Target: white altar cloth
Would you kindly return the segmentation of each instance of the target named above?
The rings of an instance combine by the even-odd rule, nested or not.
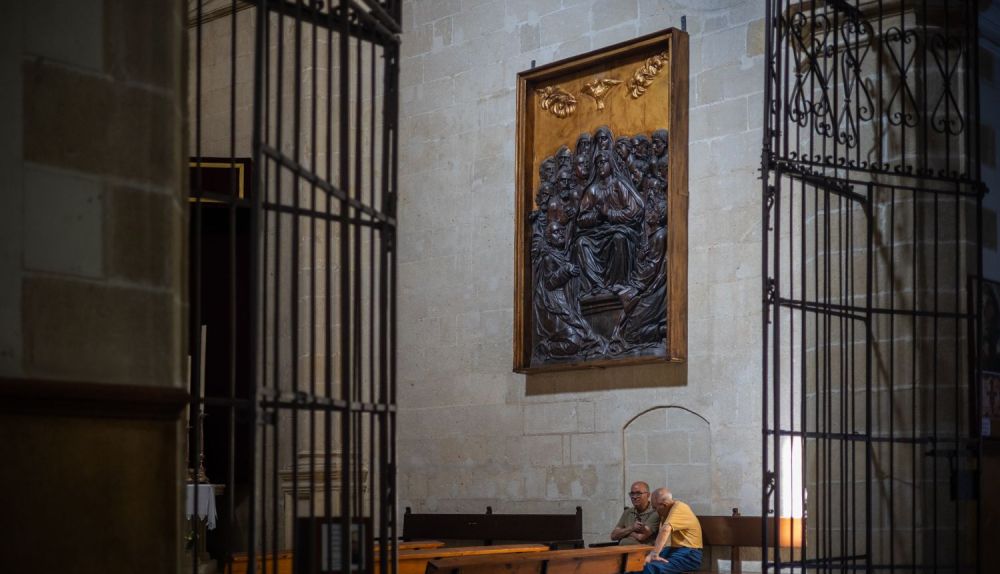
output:
[[[206,528],[210,530],[215,529],[217,518],[215,499],[215,495],[213,485],[207,484],[188,484],[186,487],[186,497],[185,514],[187,519],[190,519],[194,513],[195,493],[195,489],[197,486],[198,502],[198,507],[197,516],[202,520],[206,521]]]

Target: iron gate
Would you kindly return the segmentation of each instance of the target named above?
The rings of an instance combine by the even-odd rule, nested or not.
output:
[[[192,531],[190,565],[196,572],[211,560],[222,571],[276,572],[291,565],[294,572],[395,571],[396,507],[395,260],[400,0],[258,0],[191,0],[189,7],[191,198],[190,349],[193,410],[188,458],[193,482],[212,483],[219,503],[219,528],[208,534]]]
[[[979,171],[977,9],[975,2],[829,0],[824,2],[769,0],[766,4],[765,128],[762,156],[763,275],[762,506],[765,511],[764,572],[973,572],[978,570],[978,435],[973,425],[976,303],[974,284],[981,272],[982,186]]]

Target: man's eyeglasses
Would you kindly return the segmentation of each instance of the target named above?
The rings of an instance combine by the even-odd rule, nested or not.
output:
[[[628,493],[629,497],[634,498],[639,497],[645,494],[648,494],[648,492],[630,492]]]

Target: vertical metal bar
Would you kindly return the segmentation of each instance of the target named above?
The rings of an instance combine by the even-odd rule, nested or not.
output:
[[[976,185],[975,194],[976,232],[975,277],[984,277],[983,260],[983,197],[981,151],[981,130],[976,127],[971,135],[973,141],[974,167],[972,173]],[[979,19],[977,11],[972,11],[971,17],[973,34],[971,43],[972,62],[969,68],[974,77],[973,88],[973,115],[968,123],[969,126],[979,126],[981,120],[979,43]],[[982,307],[982,292],[981,283],[977,283],[975,291],[974,309],[970,309],[973,336],[972,341],[977,350],[975,355],[976,361],[970,368],[974,378],[971,382],[970,391],[977,389],[981,379],[978,348],[975,344],[982,332],[980,324],[980,311]],[[975,504],[976,544],[975,553],[975,570],[977,574],[983,574],[982,550],[984,546],[983,520],[981,504]],[[981,465],[983,449],[983,442],[980,432],[976,431],[972,434],[976,439],[974,451],[977,480],[977,497],[982,496],[983,488]],[[971,401],[976,404],[977,397]]]
[[[295,169],[292,173],[292,185],[290,201],[295,209],[291,216],[290,249],[291,253],[289,298],[290,310],[288,321],[290,328],[290,379],[292,396],[290,440],[292,457],[291,469],[292,481],[292,525],[293,541],[296,536],[299,525],[299,461],[297,460],[299,451],[299,435],[300,389],[299,385],[300,337],[300,283],[301,265],[299,247],[301,242],[300,217],[300,205],[301,180],[299,171]],[[294,22],[294,45],[292,81],[292,130],[291,135],[292,157],[295,164],[300,164],[301,154],[302,44],[302,0],[296,0]],[[305,559],[312,563],[315,554]],[[295,560],[301,560],[303,556],[298,556]]]
[[[273,326],[274,332],[273,351],[272,396],[276,404],[272,408],[272,434],[273,438],[272,451],[272,482],[274,489],[274,496],[272,502],[272,565],[277,569],[280,548],[278,525],[282,523],[279,519],[279,499],[278,495],[280,452],[279,448],[282,410],[277,406],[281,392],[281,350],[282,302],[281,278],[282,274],[281,257],[283,249],[282,242],[282,216],[280,211],[274,211],[275,224],[274,239],[274,315]],[[277,41],[275,91],[275,149],[281,152],[283,139],[284,49],[284,10],[277,10]],[[273,200],[276,205],[283,205],[282,190],[282,173],[280,164],[275,163],[274,172],[274,189]]]
[[[363,317],[362,308],[362,276],[361,225],[357,224],[353,226],[353,252],[352,259],[355,269],[352,288],[353,318],[353,378],[355,402],[363,401],[362,382],[364,371],[362,356],[363,345],[362,324]],[[362,40],[359,34],[356,46],[356,66],[355,79],[356,85],[354,121],[354,197],[360,205],[363,201],[363,193],[362,122],[363,72],[362,59],[363,53]],[[363,416],[362,412],[352,413],[354,420],[354,438],[351,450],[355,458],[354,471],[355,475],[354,496],[355,512],[361,515],[363,493],[362,476],[362,430]],[[360,210],[356,210],[355,215],[359,220],[364,216]]]
[[[400,49],[398,44],[390,45],[389,71],[390,85],[387,89],[387,102],[390,143],[390,194],[386,197],[390,208],[388,212],[395,220],[397,214],[399,129],[399,83]],[[396,254],[397,238],[397,228],[395,222],[389,229],[390,268],[389,307],[389,405],[394,407],[397,403],[397,367],[395,351],[398,347],[397,342],[398,293],[397,284],[398,259]],[[397,414],[395,410],[388,411],[389,424],[388,451],[388,478],[391,495],[389,516],[392,521],[390,536],[393,540],[399,534],[395,517],[398,506],[398,490],[396,486],[397,452],[396,447],[397,425]],[[393,574],[399,572],[398,553],[394,545],[392,570]],[[396,8],[396,18],[400,18],[401,6],[397,1]]]
[[[318,301],[316,274],[317,260],[316,255],[317,233],[317,208],[316,203],[317,189],[314,178],[310,183],[309,192],[310,209],[308,242],[310,262],[309,267],[309,319],[308,323],[309,333],[309,382],[307,388],[311,398],[315,399],[317,395],[316,358],[316,308]],[[310,23],[311,33],[311,57],[312,61],[310,83],[310,122],[309,126],[310,144],[309,156],[311,173],[316,176],[318,155],[317,140],[317,102],[319,98],[318,73],[318,36],[316,23]],[[310,409],[308,414],[309,418],[309,529],[310,535],[317,530],[316,501],[316,409]],[[315,565],[320,559],[315,556],[309,561]],[[324,450],[329,450],[330,444],[324,444]],[[297,134],[297,140],[302,139]],[[322,552],[315,552],[321,556]]]
[[[781,346],[781,306],[779,302],[781,293],[781,215],[782,182],[779,177],[775,182],[774,204],[773,209],[776,215],[774,223],[773,260],[773,291],[775,295],[772,307],[772,351],[773,375],[772,395],[773,405],[773,472],[774,488],[772,492],[774,499],[774,509],[773,530],[776,541],[780,533],[781,499],[781,485],[780,434],[777,430],[781,428]],[[776,543],[773,549],[775,563],[779,565],[775,572],[780,574],[781,552],[780,544]]]
[[[869,183],[867,193],[867,202],[864,206],[866,233],[866,267],[865,340],[865,392],[866,396],[865,415],[866,454],[865,467],[865,537],[866,571],[872,573],[874,556],[872,527],[875,516],[873,509],[873,441],[873,391],[872,387],[874,374],[873,367],[873,356],[875,352],[873,307],[874,303],[874,230],[876,223],[876,187]]]
[[[350,532],[352,520],[352,455],[350,447],[353,441],[352,423],[353,419],[352,405],[353,399],[351,353],[352,349],[350,301],[351,273],[349,242],[349,227],[350,213],[346,192],[350,187],[350,63],[349,53],[350,23],[350,0],[340,0],[339,7],[340,26],[339,33],[340,68],[339,137],[339,179],[341,187],[345,192],[345,199],[341,199],[341,215],[339,239],[340,262],[341,334],[341,398],[347,403],[341,419],[341,456],[342,460],[341,509],[341,572],[349,572],[351,563]]]
[[[375,232],[375,225],[371,225],[369,229],[368,246],[369,257],[368,268],[368,305],[369,309],[368,324],[368,346],[369,360],[367,401],[374,404],[378,401],[374,391],[376,383],[375,362],[376,353],[375,336],[375,247],[376,243]],[[376,209],[375,164],[375,137],[377,101],[376,96],[376,45],[373,41],[371,45],[369,69],[371,99],[369,129],[369,205]],[[369,413],[368,445],[369,477],[373,476],[376,471],[376,426],[379,413]],[[375,480],[369,478],[368,499],[368,507],[365,514],[375,521],[376,515]],[[382,552],[387,551],[387,542],[383,542]]]
[[[762,269],[761,299],[762,307],[761,325],[762,333],[762,395],[761,442],[762,464],[766,470],[768,465],[768,410],[767,406],[768,364],[768,325],[770,314],[769,267],[769,198],[771,194],[770,180],[771,172],[771,138],[772,122],[776,121],[770,113],[770,104],[773,74],[770,62],[765,68],[764,99],[764,133],[762,139],[761,166],[762,220],[762,249],[761,253]],[[761,477],[762,538],[761,542],[763,569],[765,574],[769,572],[767,528],[766,512],[768,508],[768,496],[769,480],[766,472]],[[770,0],[765,3],[765,22],[773,29],[778,27],[773,23],[776,17],[772,12],[772,3]],[[773,49],[771,33],[765,33],[765,50],[766,58],[770,59]]]
[[[895,564],[895,516],[896,512],[895,501],[895,394],[896,381],[895,376],[895,330],[896,314],[889,314],[889,372],[888,376],[889,412],[889,458],[891,462],[888,479],[889,521],[889,564]],[[889,204],[889,246],[888,279],[889,309],[895,310],[895,296],[896,290],[894,284],[896,274],[895,257],[896,240],[895,235],[895,229],[896,187],[891,185]],[[878,219],[873,218],[872,225]]]
[[[248,436],[251,465],[249,491],[247,542],[247,562],[249,574],[256,574],[256,554],[258,538],[256,485],[254,481],[255,473],[252,467],[258,459],[261,470],[262,506],[266,498],[266,453],[257,453],[257,425],[259,413],[258,390],[259,357],[265,357],[264,320],[267,314],[265,273],[261,273],[261,260],[267,250],[260,246],[264,239],[261,223],[264,187],[262,144],[266,127],[267,101],[267,31],[268,13],[267,0],[259,0],[256,9],[256,28],[254,36],[254,55],[252,129],[252,156],[253,160],[252,207],[250,214],[250,299],[251,309],[248,317],[252,346],[256,350],[249,362],[249,407]],[[260,432],[267,432],[263,427]]]
[[[237,292],[236,288],[238,267],[237,258],[237,216],[238,186],[243,183],[237,181],[237,172],[235,168],[236,144],[236,97],[237,75],[236,69],[237,51],[236,0],[232,0],[230,7],[232,11],[230,22],[230,92],[229,107],[230,113],[229,148],[229,201],[228,205],[229,225],[229,270],[228,293],[229,330],[228,349],[228,396],[229,402],[226,408],[228,445],[226,486],[225,490],[228,528],[228,543],[225,549],[224,566],[231,563],[231,548],[236,547],[235,532],[235,504],[236,430],[236,414],[237,320]]]
[[[808,313],[804,312],[801,314],[800,345],[800,377],[802,386],[800,413],[801,420],[800,427],[803,433],[801,444],[802,459],[800,465],[803,475],[800,485],[799,499],[802,503],[802,545],[800,551],[800,572],[804,573],[808,554],[808,534],[805,529],[806,503],[806,485],[805,475],[808,463],[808,409],[807,397],[808,391],[808,370],[807,366],[808,350],[807,330],[808,326]],[[800,209],[800,283],[803,300],[808,300],[807,267],[807,205],[809,194],[806,193],[804,182],[800,182],[799,187],[802,197]]]
[[[913,487],[911,499],[911,543],[913,558],[914,572],[919,561],[917,557],[918,548],[922,546],[918,544],[917,535],[917,499],[921,490],[917,479],[920,463],[918,446],[920,442],[918,419],[918,405],[921,396],[917,384],[918,326],[917,316],[919,285],[918,265],[919,221],[920,221],[916,190],[910,190],[910,199],[912,215],[911,258],[912,277],[911,330],[910,352],[911,356],[911,386],[913,397],[911,408],[911,455],[912,459],[911,480]]]
[[[197,320],[189,328],[189,340],[194,342],[188,346],[191,357],[190,391],[192,395],[192,406],[189,419],[195,418],[193,437],[189,446],[189,469],[194,469],[197,474],[201,452],[203,415],[202,386],[204,382],[201,378],[203,357],[200,352],[202,346],[200,325],[202,317],[202,256],[203,197],[204,191],[201,164],[202,106],[202,55],[203,51],[202,32],[202,0],[197,0],[196,48],[195,109],[195,157],[199,167],[196,171],[194,216],[192,225],[195,229],[195,238],[192,258],[195,278],[194,292],[190,294],[192,314]],[[196,486],[193,493],[193,508],[198,509],[200,502],[200,490]],[[197,571],[200,557],[198,551],[193,551],[191,560],[192,568]],[[195,527],[196,549],[200,542],[200,529]],[[190,518],[194,523],[198,520],[197,513]]]
[[[328,194],[326,198],[326,218],[324,243],[326,264],[325,271],[324,327],[325,331],[324,376],[325,380],[324,391],[328,398],[334,398],[333,332],[334,281],[333,274],[333,220],[330,216],[333,211],[334,198]],[[327,59],[326,112],[325,120],[326,132],[326,176],[329,181],[334,181],[333,162],[333,135],[334,127],[333,104],[333,94],[334,56],[333,47],[334,25],[333,20],[334,10],[331,5],[327,12]],[[331,522],[333,517],[333,454],[334,450],[333,427],[333,419],[337,416],[345,417],[344,412],[328,411],[324,419],[324,517]],[[324,544],[332,546],[332,523]],[[325,569],[332,569],[332,556],[321,566]]]
[[[390,467],[387,461],[389,454],[391,412],[387,409],[380,417],[379,447],[381,454],[379,461],[380,498],[379,537],[383,549],[379,556],[379,572],[396,573],[395,563],[396,549],[394,528],[390,529],[394,508],[387,496],[393,496],[390,480]],[[389,280],[388,272],[390,224],[384,223],[379,229],[380,272],[379,281],[379,389],[378,402],[390,406],[388,360],[394,349],[390,348],[388,332]],[[392,48],[387,46],[383,48],[382,64],[384,92],[382,110],[381,159],[381,210],[388,215],[394,215],[389,204],[391,122],[389,117],[393,84],[392,71]],[[394,567],[390,572],[390,561]]]

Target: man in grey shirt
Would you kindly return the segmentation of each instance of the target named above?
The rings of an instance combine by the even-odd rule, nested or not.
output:
[[[650,490],[647,483],[639,481],[632,484],[629,494],[633,507],[625,510],[611,534],[611,539],[618,541],[620,545],[639,544],[646,544],[654,540],[658,532],[660,519],[656,511],[650,503]]]

